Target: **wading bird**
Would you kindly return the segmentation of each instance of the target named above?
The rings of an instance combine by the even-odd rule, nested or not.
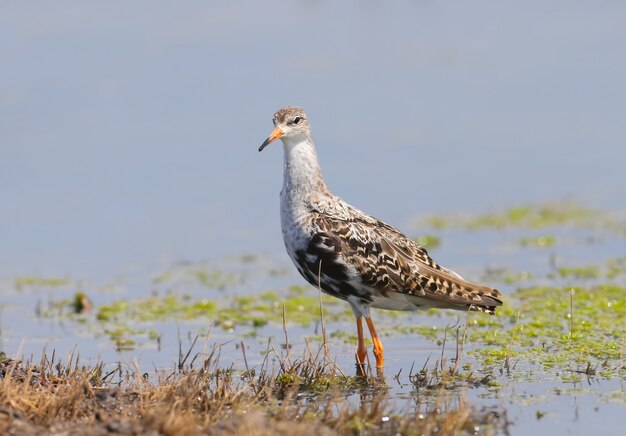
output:
[[[384,363],[383,345],[377,334],[370,312],[370,307],[402,311],[433,308],[480,311],[492,314],[502,304],[500,291],[492,288],[469,282],[453,271],[437,264],[422,247],[393,227],[355,208],[330,192],[323,179],[311,133],[308,117],[302,109],[297,107],[286,107],[275,112],[273,120],[275,128],[260,147],[259,152],[276,139],[282,139],[284,151],[284,177],[280,200],[280,212],[283,237],[287,252],[302,276],[310,283],[328,294],[349,302],[355,316],[358,340],[356,354],[357,368],[362,375],[367,352],[363,336],[362,318],[364,318],[372,338],[377,370],[382,370]]]

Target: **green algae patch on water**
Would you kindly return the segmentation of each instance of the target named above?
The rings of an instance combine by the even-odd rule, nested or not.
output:
[[[606,273],[606,277],[608,280],[612,280],[620,276],[626,276],[626,257],[621,257],[623,258],[618,258],[608,259],[606,263],[607,270]]]
[[[139,333],[135,330],[123,325],[117,325],[117,326],[105,328],[104,332],[113,342],[117,351],[129,351],[135,349],[136,345],[136,341],[130,337]]]
[[[272,291],[266,291],[257,296],[240,296],[232,298],[220,307],[215,320],[216,325],[229,330],[238,326],[251,326],[255,328],[262,327],[269,323],[282,324],[284,316],[285,322],[306,326],[320,319],[320,297],[316,290],[311,290],[306,294],[301,293],[297,290],[292,290],[289,295],[282,298],[276,293]],[[324,294],[321,299],[327,321],[334,321],[344,318],[344,312],[341,308],[340,301]]]
[[[565,266],[559,267],[549,276],[552,278],[559,277],[563,278],[583,280],[602,279],[609,281],[615,281],[615,279],[626,276],[626,258],[613,258],[606,260],[603,264],[591,265]]]
[[[60,287],[67,286],[73,282],[69,279],[64,277],[46,277],[31,275],[28,276],[22,276],[16,277],[13,281],[15,289],[19,291],[28,288]]]
[[[567,382],[573,382],[581,372],[586,374],[604,378],[626,377],[622,370],[626,332],[626,288],[611,284],[597,286],[564,288],[554,287],[533,287],[519,289],[513,294],[515,315],[508,314],[502,317],[503,325],[497,342],[493,341],[494,333],[491,329],[471,329],[470,340],[478,346],[470,352],[486,365],[509,365],[513,359],[529,368],[529,373],[540,369]]]
[[[563,278],[584,279],[597,279],[601,277],[601,270],[598,266],[588,265],[587,266],[565,267],[561,267],[557,268],[556,273],[559,276]]]
[[[517,271],[507,268],[502,267],[496,268],[492,267],[486,269],[480,280],[486,283],[503,283],[509,285],[518,284],[522,282],[528,281],[534,278],[534,274],[528,271]]]
[[[118,349],[131,349],[137,344],[134,340],[124,344],[121,339],[128,339],[134,335],[144,334],[145,330],[128,327],[156,321],[206,319],[208,324],[212,324],[226,332],[232,333],[235,329],[242,328],[256,330],[264,327],[270,323],[278,326],[285,322],[302,326],[307,326],[320,320],[320,295],[316,290],[291,287],[283,298],[279,293],[269,290],[254,296],[231,296],[214,300],[208,299],[192,300],[190,296],[171,294],[162,296],[154,295],[147,298],[133,301],[119,300],[100,306],[97,310],[95,317],[97,321],[105,325],[104,331],[117,345]],[[322,294],[321,300],[326,320],[330,322],[342,320],[351,315],[340,301]],[[249,336],[255,336],[245,329],[242,334]]]
[[[508,208],[504,210],[488,214],[470,215],[451,214],[430,216],[419,220],[419,224],[439,230],[455,228],[470,230],[493,229],[497,230],[508,229],[538,229],[572,227],[579,228],[597,229],[626,236],[626,221],[615,217],[607,212],[586,207],[574,202],[557,202],[551,203],[521,205]],[[539,243],[548,244],[556,241],[548,239],[534,241]],[[533,243],[529,239],[526,243]]]
[[[519,242],[522,247],[526,247],[547,248],[554,246],[556,242],[556,237],[552,235],[541,235],[539,236],[527,236],[520,238]]]
[[[437,248],[441,245],[441,240],[438,236],[431,234],[424,234],[414,238],[415,242],[425,249],[430,250]]]
[[[575,203],[556,203],[554,204],[526,205],[513,207],[509,208],[502,212],[478,216],[468,221],[466,225],[468,229],[494,228],[499,229],[514,227],[530,228],[534,229],[558,226],[571,225],[584,227],[595,226],[598,218],[606,214],[596,210],[589,209]]]
[[[157,285],[166,284],[196,284],[206,288],[217,289],[225,289],[238,283],[241,279],[235,274],[221,271],[214,269],[194,265],[169,269],[153,278],[152,282]]]
[[[97,319],[101,321],[120,320],[145,321],[161,320],[169,318],[184,319],[192,319],[201,316],[206,316],[213,315],[216,311],[217,304],[214,301],[205,299],[194,301],[189,301],[189,297],[173,295],[167,295],[163,297],[154,296],[133,302],[121,300],[100,307],[97,314]]]

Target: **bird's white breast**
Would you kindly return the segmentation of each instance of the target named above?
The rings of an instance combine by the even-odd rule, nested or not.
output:
[[[308,212],[302,203],[297,201],[295,202],[291,198],[292,194],[283,189],[280,198],[280,205],[281,227],[284,241],[287,252],[291,259],[295,260],[297,251],[306,250],[312,236],[313,230],[309,220],[307,220]]]
[[[314,146],[308,137],[302,142],[283,144],[285,153],[283,186],[280,196],[280,207],[281,225],[285,246],[290,257],[294,260],[297,252],[306,249],[314,231],[310,218],[311,196],[315,194],[316,190],[323,182]]]

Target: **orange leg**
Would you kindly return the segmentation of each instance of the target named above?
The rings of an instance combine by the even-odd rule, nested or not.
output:
[[[372,319],[368,315],[365,319],[372,338],[373,344],[373,350],[376,360],[376,365],[377,369],[382,369],[384,366],[384,349],[381,341],[376,332]]]
[[[365,361],[367,353],[363,335],[362,318],[360,317],[356,317],[357,333],[357,349],[355,354],[357,365],[357,374],[365,376]]]

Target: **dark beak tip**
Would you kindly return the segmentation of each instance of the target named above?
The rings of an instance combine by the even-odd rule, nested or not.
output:
[[[269,138],[265,140],[259,148],[258,151],[260,152],[268,145],[272,142]]]

